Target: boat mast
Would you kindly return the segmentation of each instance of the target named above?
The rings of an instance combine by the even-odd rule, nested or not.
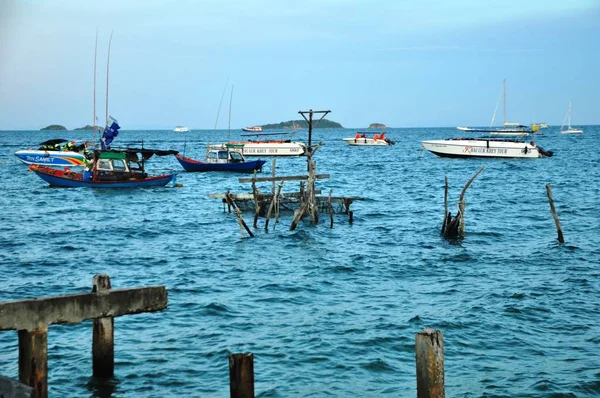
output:
[[[93,142],[96,143],[96,136],[97,132],[96,125],[96,118],[97,120],[96,113],[96,84],[97,78],[96,80],[97,60],[97,53],[98,33],[98,29],[97,27],[96,37],[95,48],[94,67],[94,71],[93,94],[93,129]]]
[[[217,125],[220,112],[221,107],[225,92],[226,92],[226,87],[228,83],[229,77],[228,77],[226,81],[226,82],[222,95],[219,105],[216,119],[214,127],[213,131],[214,130],[216,130]]]
[[[230,137],[231,125],[231,118],[232,100],[234,86],[232,85],[230,97],[229,111],[229,115],[228,134],[228,141],[232,140],[231,139]]]
[[[113,31],[111,31],[111,35],[110,36],[108,49],[107,64],[106,85],[106,102],[105,119],[107,123],[108,121],[108,108],[109,88],[109,70],[110,54]]]
[[[504,105],[503,122],[504,127],[506,124],[506,80],[505,78],[503,83],[504,101]]]

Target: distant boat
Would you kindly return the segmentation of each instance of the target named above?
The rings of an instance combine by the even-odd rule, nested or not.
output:
[[[526,136],[532,134],[540,128],[536,126],[529,127],[518,123],[506,122],[506,80],[504,80],[503,85],[504,110],[503,127],[493,128],[492,126],[494,122],[497,109],[500,98],[499,98],[495,108],[489,128],[481,128],[457,127],[457,129],[467,132],[486,132],[493,136]]]
[[[441,157],[462,158],[469,157],[492,158],[532,158],[549,157],[553,155],[553,152],[544,150],[533,142],[526,142],[522,140],[506,140],[491,138],[484,138],[464,139],[458,138],[456,139],[428,140],[422,142],[423,147],[434,154]]]
[[[246,127],[242,128],[242,131],[249,132],[261,132],[263,131],[262,127],[258,126],[252,126],[250,127]]]
[[[183,126],[177,126],[172,130],[175,132],[188,132],[191,130],[187,127]]]
[[[561,127],[561,133],[564,134],[581,134],[584,132],[580,129],[576,129],[571,127],[571,104],[569,101],[569,105],[568,109],[566,117],[565,115],[565,120],[563,120],[563,123]],[[565,124],[565,121],[567,121],[567,129],[563,129]]]
[[[365,133],[358,132],[354,138],[343,138],[343,141],[352,146],[387,146],[392,145],[395,143],[388,139],[383,135],[383,137],[376,133],[372,138],[368,138]]]
[[[234,145],[226,144],[213,146],[208,148],[205,162],[200,161],[177,154],[176,158],[184,169],[189,172],[229,171],[230,172],[247,172],[260,171],[266,162],[265,160],[247,161],[240,151],[244,145]]]

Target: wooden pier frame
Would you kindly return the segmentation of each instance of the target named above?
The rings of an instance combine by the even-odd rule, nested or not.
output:
[[[47,340],[48,326],[54,324],[77,324],[89,319],[94,319],[92,356],[94,377],[112,377],[114,370],[113,317],[148,312],[161,311],[167,307],[167,292],[165,286],[154,286],[111,290],[109,275],[96,275],[93,279],[92,293],[85,293],[41,298],[0,303],[0,331],[17,330],[19,341],[19,381],[33,388],[35,397],[44,398],[48,397],[47,374]]]

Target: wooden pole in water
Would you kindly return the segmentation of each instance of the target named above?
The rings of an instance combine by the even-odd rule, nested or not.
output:
[[[19,354],[19,378],[20,382],[34,388],[34,396],[37,398],[48,398],[48,387],[47,342],[47,326],[33,331],[25,330],[18,330]]]
[[[441,331],[425,328],[416,335],[415,342],[416,365],[417,381],[417,398],[445,398],[445,381],[444,366],[443,343],[443,336]]]
[[[272,162],[272,175],[273,179],[272,184],[272,194],[275,195],[275,184],[276,170],[275,172],[276,166],[276,159],[273,159]]]
[[[254,398],[254,380],[253,357],[252,352],[247,354],[229,354],[229,361],[230,383],[230,398]]]
[[[226,199],[229,205],[233,208],[237,218],[238,224],[246,230],[250,237],[254,237],[254,235],[251,231],[247,225],[243,220],[241,212],[233,200],[232,196],[230,192],[226,192]]]
[[[560,222],[556,212],[552,196],[552,192],[550,183],[546,183],[546,189],[549,202],[550,206],[551,213],[554,219],[556,226],[558,235],[558,239],[559,243],[564,243],[564,239]]]
[[[93,320],[93,340],[92,344],[93,376],[103,378],[111,378],[114,374],[114,317],[105,317],[103,318],[97,318]],[[98,274],[93,277],[93,285],[92,292],[105,292],[111,289],[111,285],[109,276],[104,274]]]
[[[329,191],[328,205],[328,209],[330,216],[330,227],[332,230],[334,223],[334,221],[333,208],[331,204],[331,200],[332,190],[331,188]]]
[[[442,235],[444,235],[446,227],[448,215],[448,179],[446,175],[444,181],[445,182],[444,197],[444,205],[445,213],[444,217],[441,231]]]
[[[272,212],[276,205],[276,203],[281,192],[283,184],[283,181],[281,181],[278,187],[277,193],[273,195],[267,214],[266,218],[265,227],[265,231],[268,231],[268,226],[271,215]]]

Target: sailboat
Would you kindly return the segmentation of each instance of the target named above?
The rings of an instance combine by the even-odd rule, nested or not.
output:
[[[576,129],[571,127],[571,104],[569,101],[569,105],[568,109],[566,117],[565,115],[565,120],[563,120],[563,123],[561,127],[561,133],[564,134],[581,134],[584,132],[580,129]],[[563,130],[565,123],[566,119],[567,120],[569,121],[567,123],[568,127],[566,130]]]
[[[503,116],[503,127],[499,128],[491,128],[494,122],[497,109],[500,98],[499,98],[495,108],[489,128],[478,129],[476,128],[463,127],[459,126],[457,129],[468,132],[483,132],[490,133],[491,136],[526,136],[535,132],[538,128],[530,128],[519,123],[507,122],[506,119],[506,79],[504,79],[503,84],[504,111]]]

